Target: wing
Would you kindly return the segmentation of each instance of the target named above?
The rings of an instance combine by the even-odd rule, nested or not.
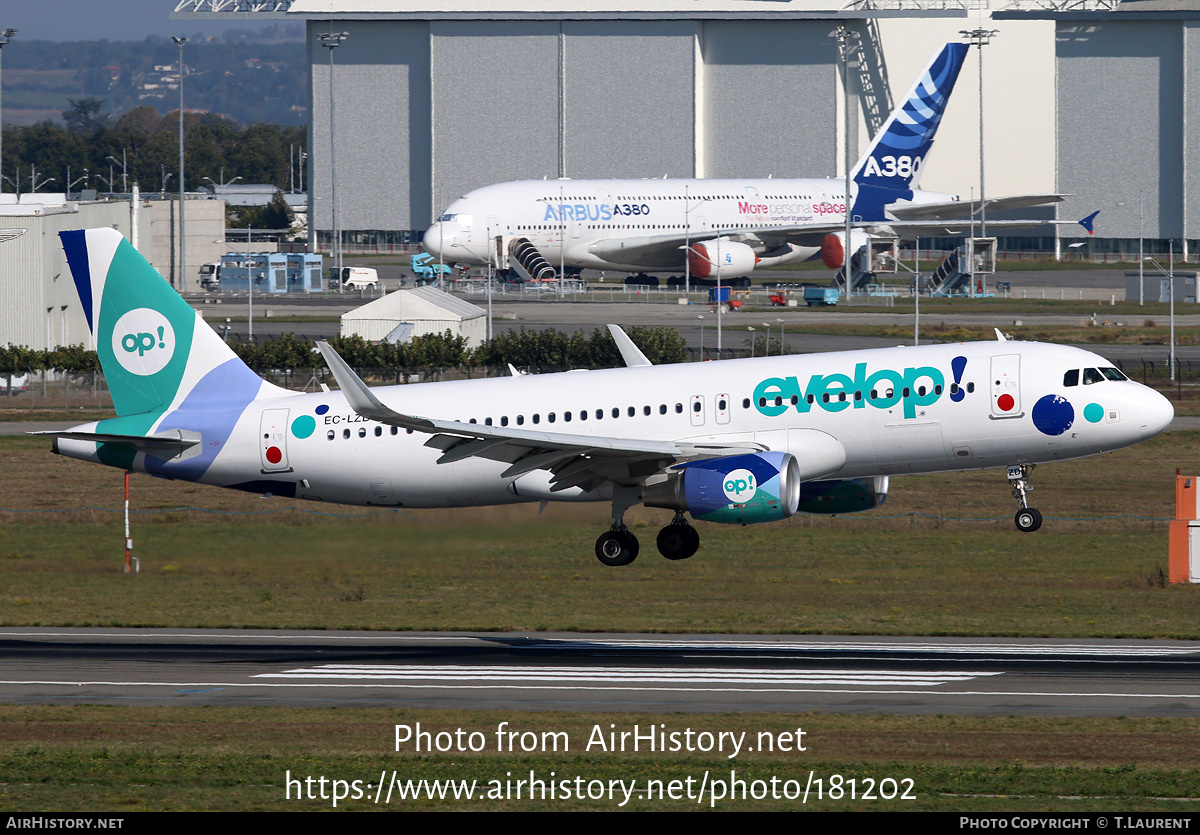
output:
[[[969,220],[973,214],[979,214],[980,202],[960,201],[947,201],[935,203],[897,203],[888,207],[888,213],[900,221],[945,220]],[[989,212],[1022,209],[1060,202],[1068,195],[1052,194],[1040,194],[987,199],[986,208]]]
[[[551,491],[558,492],[574,486],[589,492],[607,481],[631,483],[661,471],[674,464],[691,459],[744,454],[766,450],[765,445],[753,443],[711,444],[580,435],[466,423],[429,418],[401,413],[383,404],[328,343],[316,342],[352,410],[365,418],[431,435],[425,445],[442,450],[439,465],[476,456],[509,464],[500,477],[512,478],[540,469],[553,473]]]

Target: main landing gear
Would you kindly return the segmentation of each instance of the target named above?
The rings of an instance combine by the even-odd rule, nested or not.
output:
[[[657,538],[657,547],[661,554],[668,560],[682,560],[693,556],[699,548],[699,534],[685,519],[682,512],[677,512],[672,522],[660,531]]]
[[[1040,511],[1028,506],[1027,493],[1035,489],[1028,483],[1035,465],[1029,464],[1022,465],[1011,465],[1007,467],[1007,477],[1012,489],[1012,494],[1019,504],[1019,508],[1015,515],[1014,520],[1017,529],[1023,532],[1033,532],[1041,528],[1043,517]]]
[[[623,566],[632,563],[638,555],[640,546],[637,537],[623,524],[623,508],[619,514],[615,512],[613,526],[596,540],[596,557],[606,566]],[[677,512],[673,520],[658,533],[657,546],[661,554],[669,560],[682,560],[693,556],[699,548],[699,534],[687,521],[682,512]]]

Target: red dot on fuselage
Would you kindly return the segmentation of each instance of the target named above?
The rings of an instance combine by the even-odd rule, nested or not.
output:
[[[265,454],[269,463],[278,464],[282,458],[282,451],[277,447],[273,446],[268,448]]]
[[[1002,394],[997,400],[997,405],[1001,410],[1006,412],[1012,410],[1015,404],[1014,398],[1008,394]]]

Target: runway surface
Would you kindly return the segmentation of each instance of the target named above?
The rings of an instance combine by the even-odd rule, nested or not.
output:
[[[463,708],[509,710],[598,710],[664,712],[799,712],[817,710],[843,713],[1200,716],[1200,642],[1173,641],[582,634],[566,633],[401,633],[25,628],[0,628],[0,702],[11,704],[172,704]]]

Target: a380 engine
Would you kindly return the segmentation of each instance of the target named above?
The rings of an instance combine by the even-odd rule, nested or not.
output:
[[[825,266],[831,269],[838,269],[844,264],[846,251],[845,242],[846,236],[844,232],[828,233],[821,242],[820,256]],[[871,237],[865,231],[858,229],[851,229],[851,253],[857,252],[869,243]]]
[[[689,512],[694,518],[708,521],[743,525],[778,520],[792,516],[797,510],[801,494],[801,481],[796,458],[788,453],[769,451],[744,455],[700,460],[678,465],[666,480],[646,487],[643,492],[643,503],[648,506]]]
[[[719,274],[723,278],[741,277],[750,274],[756,266],[758,259],[753,249],[746,244],[725,238],[718,239],[692,244],[688,251],[688,257],[691,275],[700,278],[707,278]]]

